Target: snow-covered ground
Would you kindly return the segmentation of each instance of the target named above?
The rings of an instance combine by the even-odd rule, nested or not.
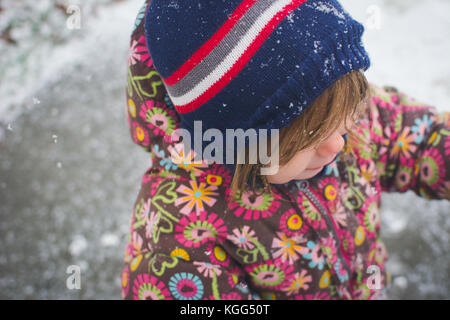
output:
[[[147,168],[148,155],[132,143],[127,129],[125,110],[126,63],[129,35],[142,0],[95,0],[106,3],[95,12],[93,2],[69,1],[81,8],[81,29],[67,29],[67,15],[59,11],[50,18],[37,19],[43,15],[32,15],[33,28],[22,26],[11,34],[20,40],[17,46],[7,45],[0,38],[0,155],[0,298],[85,299],[120,299],[120,275],[131,210],[139,188],[140,178]],[[450,47],[450,1],[446,0],[341,0],[349,12],[366,26],[364,41],[373,64],[367,73],[369,81],[382,85],[394,85],[406,93],[443,111],[450,111],[450,62],[447,57]],[[389,293],[390,298],[448,298],[450,294],[450,206],[448,201],[426,201],[411,193],[401,194],[384,194],[382,208],[382,235],[390,254],[388,265],[393,275],[394,286]],[[3,0],[0,5],[0,32],[4,22],[23,15],[18,9],[23,2],[37,7],[30,12],[48,12],[49,1],[28,1]],[[71,265],[81,266],[81,290],[70,290],[66,288],[67,268]]]
[[[366,28],[363,40],[371,58],[372,66],[366,73],[369,80],[376,83],[397,86],[420,101],[433,105],[440,110],[450,111],[450,60],[448,56],[450,49],[450,0],[420,0],[416,1],[400,0],[341,0],[342,5],[359,21],[363,22]]]

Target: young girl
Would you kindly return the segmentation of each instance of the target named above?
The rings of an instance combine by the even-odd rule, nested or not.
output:
[[[450,116],[407,96],[393,87],[379,87],[368,82],[363,73],[371,64],[361,42],[363,26],[352,18],[337,1],[294,1],[243,0],[179,2],[175,4],[160,0],[147,0],[139,12],[132,35],[128,67],[127,106],[128,121],[133,141],[150,153],[151,165],[144,175],[132,214],[129,241],[125,251],[125,266],[122,273],[122,297],[128,299],[384,299],[391,279],[385,265],[388,254],[380,238],[380,192],[405,192],[410,190],[427,199],[450,199]],[[194,121],[202,121],[203,129],[216,129],[225,134],[227,129],[279,129],[279,168],[275,174],[262,175],[260,169],[268,166],[258,158],[258,163],[226,164],[204,160],[198,163],[192,161],[195,152],[186,150],[173,132],[180,127],[193,133]]]

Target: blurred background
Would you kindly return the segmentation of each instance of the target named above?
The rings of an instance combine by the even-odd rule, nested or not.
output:
[[[0,0],[0,299],[121,299],[120,277],[132,210],[140,185],[140,180],[149,164],[148,154],[131,141],[126,120],[126,72],[129,37],[142,0],[38,0]],[[380,85],[392,85],[418,100],[434,106],[441,111],[450,111],[450,16],[450,0],[340,0],[345,8],[366,27],[364,42],[373,64],[366,74],[370,82]],[[427,201],[410,192],[403,194],[383,194],[381,213],[382,225],[381,234],[390,255],[387,265],[392,274],[392,287],[388,292],[389,299],[448,299],[450,295],[450,205],[448,201]],[[73,290],[66,288],[67,268],[71,265],[81,266],[81,288]]]

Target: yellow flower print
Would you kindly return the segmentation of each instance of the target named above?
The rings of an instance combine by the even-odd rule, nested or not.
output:
[[[195,209],[197,216],[200,212],[205,210],[204,203],[211,207],[217,200],[212,197],[217,195],[217,193],[213,191],[217,190],[217,186],[209,185],[203,182],[199,184],[194,180],[190,181],[191,188],[184,185],[180,185],[176,191],[185,195],[177,198],[175,202],[175,207],[183,203],[187,204],[179,211],[184,214],[188,215]]]
[[[179,248],[175,248],[170,254],[170,256],[176,257],[182,259],[186,261],[190,261],[190,257],[186,250]]]
[[[128,110],[131,116],[134,118],[136,117],[136,107],[133,100],[131,99],[129,99],[128,102]]]
[[[365,238],[365,232],[361,225],[356,229],[354,240],[356,246],[359,246],[364,242]]]
[[[290,283],[289,286],[283,289],[287,294],[288,296],[293,294],[297,294],[298,293],[300,289],[307,290],[308,290],[309,286],[309,284],[308,283],[312,281],[312,276],[307,274],[307,270],[303,269],[302,269],[301,273],[296,273],[293,279]]]
[[[272,249],[277,250],[273,253],[273,257],[276,258],[281,257],[282,262],[289,261],[289,264],[293,264],[299,257],[298,253],[300,254],[304,254],[308,252],[308,247],[300,245],[307,241],[300,236],[296,237],[288,238],[285,234],[281,233],[277,233],[279,238],[274,238],[272,245]]]
[[[137,126],[136,129],[136,136],[138,139],[138,141],[143,141],[145,138],[145,133],[143,129],[139,126]]]
[[[329,286],[330,282],[330,273],[327,269],[322,275],[319,282],[319,287],[322,289],[327,288]]]
[[[178,166],[178,167],[182,168],[187,171],[192,171],[197,176],[201,175],[204,172],[199,168],[207,168],[208,164],[205,161],[197,162],[194,159],[196,155],[192,148],[188,153],[184,149],[184,143],[177,143],[174,147],[170,146],[168,149],[170,153],[172,162]]]
[[[415,152],[417,148],[417,146],[412,144],[416,139],[417,138],[417,134],[415,133],[408,135],[410,131],[411,127],[406,127],[402,132],[400,135],[392,148],[391,152],[391,156],[395,156],[396,157],[400,155],[400,153],[401,153],[407,157],[411,156],[410,155],[410,152]]]
[[[131,271],[135,271],[137,269],[141,262],[143,257],[143,255],[140,255],[136,257],[131,261],[130,265],[130,269]]]

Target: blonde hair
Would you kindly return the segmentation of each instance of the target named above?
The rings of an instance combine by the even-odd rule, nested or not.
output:
[[[343,152],[353,152],[352,144],[356,142],[362,143],[361,137],[353,132],[352,128],[348,126],[348,120],[352,119],[352,126],[363,111],[363,107],[370,97],[370,90],[368,81],[362,71],[356,70],[343,76],[327,89],[298,117],[288,126],[279,130],[279,166],[285,165],[300,151],[316,145],[327,138],[340,127],[344,120],[348,136]],[[248,190],[247,180],[251,183],[250,188],[256,192],[256,179],[258,175],[264,186],[263,191],[271,191],[267,176],[258,174],[263,166],[258,158],[256,164],[237,164],[230,188],[232,197]],[[249,149],[245,148],[245,159],[249,159]],[[266,147],[270,154],[270,138]]]

